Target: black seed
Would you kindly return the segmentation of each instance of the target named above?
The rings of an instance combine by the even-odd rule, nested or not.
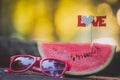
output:
[[[54,51],[57,51],[57,48],[53,48]]]
[[[86,58],[88,53],[83,55],[85,56],[84,57]]]
[[[73,57],[73,61],[75,61],[75,57]]]
[[[78,54],[78,58],[80,61],[80,56]]]
[[[91,53],[87,53],[86,56],[89,57],[89,54]]]

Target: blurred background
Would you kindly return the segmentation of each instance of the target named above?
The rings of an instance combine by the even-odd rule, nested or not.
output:
[[[77,24],[77,19],[78,15],[83,15],[90,16],[88,15],[96,16],[100,16],[104,15],[107,17],[105,21],[106,21],[107,26],[105,27],[93,27],[92,30],[92,37],[93,41],[97,39],[102,38],[106,40],[108,42],[109,40],[105,38],[111,38],[116,41],[110,41],[110,43],[118,44],[116,45],[118,46],[117,50],[120,50],[119,45],[120,47],[120,0],[0,0],[0,36],[4,36],[16,38],[23,41],[36,41],[59,42],[80,42],[78,43],[85,42],[90,42],[90,35],[91,31],[90,27],[78,27]]]

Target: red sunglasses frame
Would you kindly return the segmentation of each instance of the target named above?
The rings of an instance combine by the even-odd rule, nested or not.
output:
[[[69,63],[68,62],[68,61],[56,59],[54,58],[47,58],[35,57],[31,55],[23,54],[19,55],[11,56],[10,59],[10,64],[9,68],[5,69],[5,72],[9,73],[13,72],[16,73],[20,73],[25,72],[29,70],[37,72],[41,72],[40,73],[42,72],[44,75],[53,77],[57,77],[61,78],[65,76],[64,75],[65,71],[69,71],[71,67]],[[41,69],[41,65],[40,64],[45,60],[51,60],[49,59],[60,61],[65,63],[65,67],[62,73],[58,76],[53,76],[46,73],[42,70]],[[14,59],[18,58],[19,57],[24,57],[22,56],[34,58],[34,60],[32,64],[25,69],[23,70],[16,71],[12,70],[11,66]],[[36,67],[35,64],[36,62],[40,62],[39,67]]]

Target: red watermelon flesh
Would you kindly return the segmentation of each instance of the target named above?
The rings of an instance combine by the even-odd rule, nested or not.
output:
[[[95,73],[100,71],[104,69],[111,61],[113,57],[114,53],[114,52],[116,48],[115,46],[106,44],[101,44],[95,43],[92,45],[92,51],[91,48],[89,43],[61,43],[54,42],[56,43],[43,43],[39,44],[39,48],[38,46],[40,53],[41,57],[48,58],[54,58],[58,59],[67,60],[70,62],[71,66],[71,67],[70,71],[66,71],[66,74],[73,75],[87,75]],[[91,54],[91,50],[92,52]]]

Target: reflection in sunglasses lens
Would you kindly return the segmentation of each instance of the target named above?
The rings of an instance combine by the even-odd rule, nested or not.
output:
[[[34,61],[34,58],[26,56],[22,57],[18,57],[14,59],[11,66],[12,70],[17,71],[24,70],[30,66]]]
[[[65,63],[58,60],[50,59],[48,60],[44,60],[41,64],[41,70],[47,74],[51,76],[60,76],[63,72],[65,68]]]

